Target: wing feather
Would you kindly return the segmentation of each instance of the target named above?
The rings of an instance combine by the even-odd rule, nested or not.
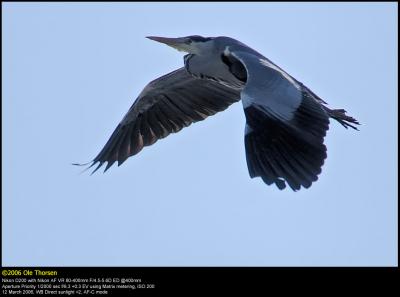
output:
[[[295,191],[300,190],[301,187],[308,188],[318,177],[327,154],[324,138],[329,127],[329,116],[319,100],[305,87],[267,59],[256,52],[245,51],[238,50],[228,51],[224,53],[231,55],[230,59],[235,58],[243,64],[247,72],[247,80],[241,95],[245,113],[247,127],[245,136],[246,156],[250,177],[261,177],[266,184],[275,183],[279,189],[284,189],[287,183]]]
[[[164,138],[170,134],[175,133],[195,122],[203,120],[209,116],[226,109],[231,104],[240,100],[240,89],[220,84],[216,82],[191,76],[184,68],[180,68],[149,83],[140,94],[123,119],[118,125],[101,151],[92,161],[90,167],[100,163],[92,173],[98,170],[106,162],[105,172],[116,162],[120,165],[130,157],[140,152],[143,147],[152,145],[158,140]]]

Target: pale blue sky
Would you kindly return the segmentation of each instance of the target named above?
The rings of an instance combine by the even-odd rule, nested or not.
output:
[[[266,3],[107,3],[93,4],[71,3],[2,3],[2,108],[3,172],[2,251],[3,265],[46,266],[224,266],[397,265],[397,203],[397,141],[398,74],[397,63],[397,3],[328,3],[324,4]],[[113,167],[105,174],[79,174],[80,168],[69,165],[74,162],[87,162],[97,154],[141,90],[150,81],[183,65],[182,53],[144,38],[149,35],[176,37],[195,34],[209,36],[230,35],[262,53],[310,88],[335,108],[343,108],[362,123],[360,131],[347,130],[333,121],[327,136],[328,158],[318,181],[309,189],[294,193],[267,186],[260,180],[248,178],[243,138],[245,120],[241,103],[235,104],[226,111],[159,141],[119,167]]]

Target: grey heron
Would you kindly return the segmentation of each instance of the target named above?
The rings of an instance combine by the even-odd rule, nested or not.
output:
[[[325,102],[308,88],[264,56],[241,42],[229,37],[204,37],[195,35],[178,38],[172,38],[149,36],[148,38],[187,53],[184,57],[184,67],[178,69],[152,81],[144,88],[98,155],[89,164],[89,168],[99,163],[92,173],[96,172],[107,161],[105,172],[116,162],[120,165],[129,157],[139,153],[145,146],[149,146],[161,139],[211,115],[224,110],[233,103],[242,101],[246,120],[244,140],[248,170],[251,178],[259,177],[268,185],[275,184],[281,191],[288,184],[294,192],[302,187],[309,188],[318,178],[327,155],[324,138],[329,127],[329,118],[334,119],[346,128],[350,127],[357,130],[358,121],[347,115],[345,109],[330,109]]]

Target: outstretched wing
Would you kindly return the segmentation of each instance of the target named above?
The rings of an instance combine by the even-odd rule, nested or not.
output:
[[[107,161],[106,170],[116,162],[120,165],[129,157],[141,151],[143,147],[154,144],[157,140],[165,137],[171,133],[175,133],[195,122],[200,121],[220,111],[224,110],[233,103],[240,100],[240,89],[230,88],[213,81],[196,78],[187,73],[184,68],[180,68],[149,83],[140,94],[132,106],[114,131],[104,147],[91,163],[90,167],[99,163],[93,173],[99,169]]]
[[[286,183],[295,191],[302,187],[308,188],[316,180],[326,157],[326,147],[323,142],[326,132],[329,128],[329,117],[321,105],[307,88],[300,84],[284,71],[258,53],[245,52],[240,50],[225,51],[225,54],[235,58],[247,69],[247,80],[241,96],[246,117],[245,142],[247,161],[250,177],[261,177],[265,183],[269,185],[275,183],[279,189],[286,188]]]

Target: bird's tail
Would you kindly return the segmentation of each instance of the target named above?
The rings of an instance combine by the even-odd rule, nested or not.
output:
[[[350,116],[346,115],[346,111],[343,109],[331,109],[325,106],[324,107],[324,108],[330,117],[334,119],[347,129],[349,127],[353,128],[353,129],[357,130],[359,129],[355,126],[353,125],[360,125],[360,123],[354,118]]]

